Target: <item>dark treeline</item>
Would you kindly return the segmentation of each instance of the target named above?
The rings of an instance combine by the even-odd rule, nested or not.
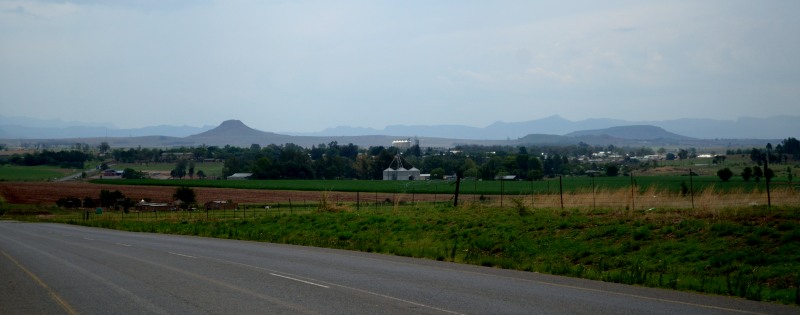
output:
[[[506,175],[514,175],[523,180],[535,180],[553,176],[570,174],[581,175],[590,170],[606,173],[610,169],[609,175],[616,175],[619,162],[601,163],[579,163],[593,153],[602,151],[622,155],[640,155],[655,154],[650,148],[624,148],[592,146],[584,143],[568,146],[531,146],[525,147],[465,145],[447,149],[420,148],[417,144],[406,149],[382,146],[363,148],[353,144],[341,145],[335,142],[305,148],[294,144],[270,145],[263,147],[254,143],[248,148],[228,146],[205,146],[164,150],[143,148],[115,149],[111,153],[116,161],[127,163],[174,162],[182,169],[187,159],[192,162],[213,161],[224,162],[223,175],[228,176],[235,173],[252,173],[252,179],[382,179],[383,169],[400,167],[394,160],[398,155],[404,169],[414,167],[436,179],[462,172],[463,176],[489,180]]]
[[[223,177],[236,173],[252,173],[253,179],[381,179],[385,168],[398,168],[394,157],[399,156],[404,168],[414,167],[436,179],[461,173],[466,177],[488,180],[507,175],[514,175],[521,180],[534,180],[561,175],[584,175],[588,173],[611,176],[623,174],[641,163],[635,158],[658,154],[667,160],[693,158],[696,154],[696,148],[683,148],[670,152],[662,148],[597,146],[581,143],[574,145],[550,146],[502,146],[462,145],[447,149],[422,148],[417,145],[404,149],[393,147],[360,147],[353,144],[341,145],[335,141],[327,144],[321,144],[307,148],[292,144],[261,146],[255,143],[249,147],[216,146],[185,147],[168,149],[144,148],[111,149],[107,144],[101,144],[93,154],[85,145],[80,150],[44,151],[34,153],[16,154],[0,160],[3,164],[8,163],[27,166],[44,165],[83,168],[86,161],[111,158],[118,163],[176,163],[175,177],[197,176],[204,178],[204,174],[194,172],[195,163],[211,161],[224,162]],[[800,141],[794,138],[787,138],[774,147],[770,144],[763,148],[727,150],[726,154],[749,155],[754,163],[760,164],[768,158],[770,163],[787,163],[790,158],[796,160],[800,159]],[[598,153],[611,158],[598,159],[592,155]],[[717,156],[714,163],[724,162],[724,156]]]
[[[423,173],[429,173],[433,179],[439,179],[462,172],[463,177],[491,180],[499,176],[512,175],[521,180],[535,180],[562,175],[585,175],[590,173],[605,176],[618,176],[643,164],[635,158],[658,154],[664,156],[666,160],[692,158],[697,156],[695,148],[682,148],[670,153],[662,148],[656,150],[646,147],[635,147],[595,146],[584,143],[559,146],[500,146],[462,145],[449,149],[420,148],[416,145],[406,149],[379,146],[364,148],[352,144],[342,145],[335,142],[305,148],[294,144],[270,145],[263,147],[254,143],[249,148],[228,146],[208,146],[168,149],[116,149],[111,152],[116,161],[129,163],[166,162],[176,162],[176,177],[193,176],[194,162],[209,161],[220,161],[224,163],[223,177],[238,173],[252,173],[252,179],[382,179],[383,169],[400,167],[394,160],[398,155],[404,168],[416,167]],[[777,161],[796,155],[794,148],[797,140],[790,137],[778,145],[770,157]],[[729,151],[728,154],[743,154],[753,152],[764,152],[764,148],[747,150]],[[597,159],[592,156],[596,153],[601,153],[605,156],[615,158]],[[715,164],[724,161],[721,157],[717,157]],[[188,159],[189,173],[185,172]]]
[[[81,151],[76,150],[64,151],[54,151],[45,150],[35,153],[15,154],[10,157],[6,162],[14,165],[31,166],[45,165],[58,166],[66,168],[84,168],[84,163],[93,159],[95,155]]]
[[[749,150],[744,149],[728,150],[725,154],[732,155],[749,155],[751,161],[760,165],[768,158],[770,163],[788,163],[789,158],[796,160],[800,159],[800,141],[795,138],[791,137],[783,140],[773,148],[771,144],[768,144],[764,149],[752,148]]]

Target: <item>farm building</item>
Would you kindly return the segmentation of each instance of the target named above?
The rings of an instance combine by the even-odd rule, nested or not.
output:
[[[249,179],[252,175],[252,173],[236,173],[227,177],[228,180],[245,180]]]
[[[413,142],[411,138],[407,138],[405,139],[400,139],[392,141],[392,146],[402,150],[405,150],[410,148],[414,146],[419,146],[419,139],[415,138],[414,138]]]
[[[133,208],[137,211],[160,211],[175,210],[175,205],[170,203],[162,202],[151,202],[143,200],[137,203]]]
[[[108,170],[104,170],[102,174],[104,176],[110,177],[117,176],[122,176],[124,172],[124,171],[119,170],[107,169]]]
[[[401,149],[407,149],[411,147],[411,139],[399,139],[401,140],[396,140],[392,141],[392,146]]]
[[[392,162],[389,167],[383,170],[383,180],[417,180],[421,179],[420,170],[414,167],[407,169],[403,167],[401,158],[398,154]],[[396,168],[391,167],[396,164]]]

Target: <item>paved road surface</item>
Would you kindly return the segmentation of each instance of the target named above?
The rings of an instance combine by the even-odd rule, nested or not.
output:
[[[263,243],[116,231],[65,225],[0,221],[0,314],[410,314],[750,314],[755,313],[800,314],[800,308],[731,298],[677,292],[490,268],[355,252]]]

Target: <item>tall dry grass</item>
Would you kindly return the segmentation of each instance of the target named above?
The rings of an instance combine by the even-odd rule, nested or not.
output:
[[[761,190],[745,191],[740,189],[725,191],[712,186],[701,191],[689,192],[684,195],[679,191],[660,189],[652,187],[642,191],[627,189],[598,189],[594,192],[590,189],[561,194],[539,194],[503,196],[502,203],[499,196],[491,196],[482,200],[466,197],[472,207],[476,204],[481,204],[487,207],[518,207],[522,206],[533,209],[562,209],[562,199],[564,209],[628,211],[679,210],[692,211],[697,215],[704,214],[711,216],[718,215],[720,210],[731,208],[768,205],[768,197],[766,191]],[[770,191],[770,204],[777,206],[800,206],[800,191],[791,187],[779,187]]]

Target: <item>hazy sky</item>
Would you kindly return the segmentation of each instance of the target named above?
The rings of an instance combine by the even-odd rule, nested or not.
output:
[[[78,121],[111,122],[122,129],[155,125],[215,125],[234,118],[263,131],[316,131],[341,125],[380,128],[393,124],[458,124],[482,127],[497,121],[518,122],[557,114],[567,119],[612,118],[631,120],[659,120],[694,117],[728,119],[799,114],[800,86],[800,1],[673,1],[178,1],[0,1],[0,112],[5,116],[21,116]]]

